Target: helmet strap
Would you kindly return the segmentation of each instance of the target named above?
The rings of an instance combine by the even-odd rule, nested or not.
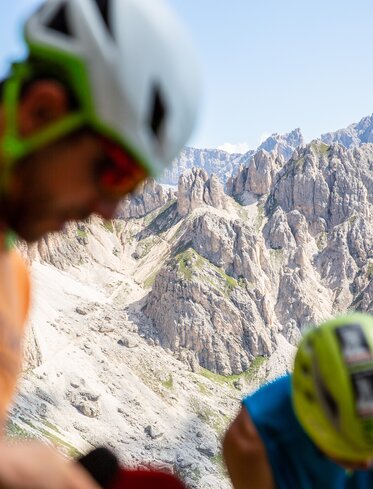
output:
[[[0,142],[1,159],[0,178],[0,192],[6,191],[12,170],[19,160],[40,148],[80,128],[86,123],[87,119],[83,111],[74,112],[51,124],[29,137],[24,138],[18,134],[17,112],[22,84],[32,73],[32,68],[27,63],[13,64],[11,76],[5,82],[4,86],[3,103],[5,114],[5,129],[4,134]]]

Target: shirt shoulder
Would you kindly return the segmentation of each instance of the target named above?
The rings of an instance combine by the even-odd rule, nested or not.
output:
[[[13,265],[13,269],[17,286],[21,311],[22,320],[23,326],[27,318],[30,305],[30,279],[29,268],[26,262],[21,255],[16,249],[10,250],[10,257],[12,261]]]
[[[242,403],[247,409],[255,424],[259,426],[263,425],[277,432],[277,436],[281,435],[281,430],[289,434],[289,429],[298,428],[298,423],[292,407],[291,396],[291,375],[286,375],[275,380],[265,384],[249,396],[243,399]],[[281,412],[281,416],[277,415]]]

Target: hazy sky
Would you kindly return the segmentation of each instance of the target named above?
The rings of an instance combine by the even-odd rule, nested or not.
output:
[[[245,143],[252,149],[266,136],[274,132],[282,133],[300,127],[307,141],[323,133],[343,127],[373,113],[373,2],[369,0],[170,0],[192,32],[200,52],[204,74],[204,96],[199,123],[190,144],[199,147],[216,147],[226,143]],[[0,8],[0,73],[4,74],[8,61],[23,52],[19,33],[21,19],[40,0],[18,0],[4,3]]]

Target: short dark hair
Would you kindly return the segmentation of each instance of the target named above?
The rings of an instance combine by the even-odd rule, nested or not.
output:
[[[27,61],[33,68],[31,76],[23,82],[20,95],[21,99],[35,82],[42,80],[51,80],[56,81],[62,84],[66,90],[68,99],[68,106],[71,111],[79,107],[79,101],[63,74],[59,69],[51,65],[46,65],[30,58]],[[4,78],[3,80],[0,80],[0,99],[3,100],[4,92],[4,87],[8,78]]]

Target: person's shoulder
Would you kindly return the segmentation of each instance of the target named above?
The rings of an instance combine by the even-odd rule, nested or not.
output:
[[[263,409],[265,405],[271,406],[271,408],[274,408],[276,404],[279,404],[290,400],[291,392],[291,374],[287,374],[283,376],[270,381],[265,383],[258,389],[244,398],[242,402],[246,406],[253,404],[260,404]]]
[[[291,436],[297,436],[299,425],[296,419],[292,405],[291,386],[291,375],[286,375],[264,385],[252,394],[243,399],[242,404],[247,411],[260,434],[263,439],[280,439],[284,436],[288,436],[291,432]]]
[[[10,259],[12,262],[13,269],[15,273],[21,275],[24,279],[28,280],[29,274],[29,269],[28,265],[25,260],[22,256],[20,252],[15,248],[14,248],[9,251],[9,255]]]
[[[30,300],[30,282],[29,269],[28,265],[25,260],[17,249],[14,248],[9,251],[9,256],[12,262],[12,266],[21,300],[22,314],[24,319],[26,319],[29,310]]]
[[[263,445],[254,423],[253,422],[250,415],[246,409],[242,408],[230,426],[227,432],[226,439],[234,440],[233,441],[239,451],[247,455],[251,454],[255,454],[263,450]]]
[[[283,396],[290,391],[290,376],[286,375],[272,381],[267,382],[254,392],[242,400],[242,408],[227,432],[226,439],[226,443],[234,445],[238,453],[253,458],[263,456],[264,448],[260,426],[265,418],[274,416],[278,416],[278,404]]]
[[[273,489],[275,487],[269,462],[264,444],[250,415],[243,407],[228,429],[223,440],[223,455],[234,487],[239,488],[243,487]]]

